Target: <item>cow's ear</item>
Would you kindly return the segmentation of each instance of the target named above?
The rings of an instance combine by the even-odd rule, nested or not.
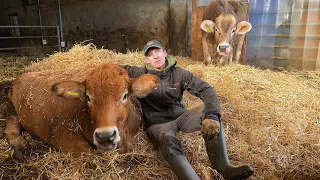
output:
[[[244,34],[250,31],[252,27],[250,23],[246,21],[242,21],[238,23],[237,26],[236,33],[239,34]]]
[[[157,87],[160,81],[158,77],[154,75],[149,74],[145,74],[136,78],[132,78],[130,79],[131,83],[131,90],[134,96],[139,97],[139,98],[147,96],[151,91]]]
[[[59,82],[52,85],[51,90],[53,92],[58,96],[60,96],[67,99],[76,99],[81,98],[81,99],[85,98],[85,90],[86,90],[84,82],[70,81],[61,81],[63,82]]]
[[[209,20],[204,20],[201,24],[200,26],[202,30],[208,33],[213,33],[215,29],[215,23],[213,21]]]

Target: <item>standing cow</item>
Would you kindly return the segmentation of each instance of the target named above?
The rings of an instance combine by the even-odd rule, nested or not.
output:
[[[228,62],[232,62],[233,55],[235,52],[235,59],[238,63],[240,59],[242,46],[243,46],[246,33],[250,31],[252,26],[249,22],[247,22],[248,17],[247,8],[243,3],[238,1],[216,0],[212,0],[206,8],[203,15],[203,21],[200,26],[202,30],[202,43],[203,47],[204,61],[206,65],[211,64],[212,58],[217,57],[220,59],[220,65],[224,64]]]
[[[16,111],[17,116],[13,115],[7,120],[5,133],[8,139],[9,144],[13,145],[15,158],[22,158],[22,153],[26,146],[25,141],[21,135],[20,130],[20,125],[25,130],[36,136],[41,138],[52,146],[60,149],[64,152],[74,152],[77,157],[83,152],[87,152],[91,149],[91,145],[100,149],[111,150],[117,147],[122,148],[124,152],[130,150],[131,140],[139,128],[141,117],[141,113],[135,97],[144,97],[149,93],[157,86],[159,81],[156,76],[148,74],[143,75],[139,77],[130,79],[126,71],[117,65],[109,63],[105,63],[92,70],[82,82],[67,80],[71,78],[64,76],[57,79],[57,72],[50,73],[46,72],[33,72],[23,74],[13,82],[11,93],[11,102]]]

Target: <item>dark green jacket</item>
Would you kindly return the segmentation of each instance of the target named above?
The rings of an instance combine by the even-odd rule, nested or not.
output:
[[[183,93],[186,89],[190,94],[197,96],[204,102],[206,114],[210,114],[214,113],[220,117],[220,104],[218,98],[214,89],[207,83],[200,79],[196,77],[190,72],[186,70],[176,66],[177,61],[176,61],[175,57],[168,55],[166,59],[167,65],[165,69],[161,71],[154,70],[154,68],[148,64],[144,67],[128,66],[122,66],[128,73],[129,77],[134,78],[146,73],[153,74],[159,77],[161,81],[159,86],[155,89],[147,96],[141,99],[140,100],[146,127],[148,127],[154,124],[163,123],[168,122],[174,120],[182,114],[186,110],[181,102],[183,97]]]

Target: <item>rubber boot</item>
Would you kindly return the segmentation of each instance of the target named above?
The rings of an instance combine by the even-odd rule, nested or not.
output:
[[[165,135],[162,143],[160,152],[164,159],[169,163],[170,167],[175,174],[179,180],[198,180],[200,179],[191,165],[186,158],[183,153],[181,143],[175,136]]]
[[[230,165],[227,152],[226,144],[224,136],[224,131],[222,125],[222,123],[220,123],[220,132],[218,136],[209,140],[205,140],[206,147],[209,159],[211,163],[212,168],[217,170],[220,174],[222,174],[225,179],[230,180],[236,180],[245,179],[252,175],[254,171],[253,172],[253,168],[249,165],[246,165],[238,167],[233,167],[235,166]]]
[[[174,155],[176,156],[171,156],[168,162],[172,170],[175,174],[179,180],[198,180],[200,179],[184,155]]]

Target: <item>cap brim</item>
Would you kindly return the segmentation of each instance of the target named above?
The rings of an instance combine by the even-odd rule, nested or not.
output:
[[[151,48],[157,48],[164,49],[162,46],[154,45],[151,46],[146,48],[144,52],[144,55],[146,55],[147,51]]]

